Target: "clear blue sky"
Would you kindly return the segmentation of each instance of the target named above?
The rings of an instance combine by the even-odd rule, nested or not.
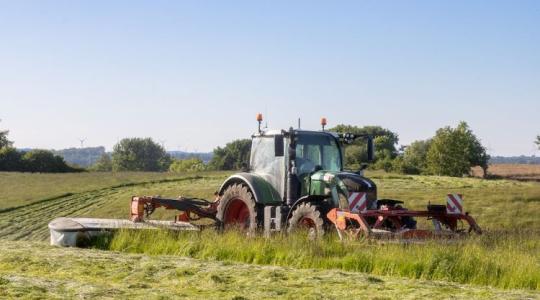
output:
[[[244,1],[0,1],[0,128],[8,129],[17,147],[63,148],[79,145],[78,137],[86,137],[85,147],[103,145],[110,149],[119,138],[137,136],[164,140],[167,150],[207,151],[235,138],[248,137],[256,130],[255,113],[264,112],[271,128],[287,128],[301,116],[303,128],[319,128],[319,118],[326,115],[330,124],[381,125],[399,133],[401,145],[432,136],[437,128],[466,120],[493,155],[535,154],[533,140],[540,130],[540,1]]]

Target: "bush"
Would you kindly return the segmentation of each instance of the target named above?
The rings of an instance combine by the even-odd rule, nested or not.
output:
[[[202,160],[198,158],[190,158],[188,159],[178,160],[174,160],[172,164],[170,165],[169,170],[169,171],[177,173],[188,172],[198,171],[202,171],[206,169],[206,166]]]
[[[236,140],[227,144],[224,148],[218,147],[214,150],[212,160],[210,161],[210,165],[213,169],[220,170],[238,170],[242,168],[243,164],[247,164],[249,161],[250,152],[251,148],[251,140],[247,139],[242,139],[240,140]]]
[[[96,163],[89,168],[90,171],[103,172],[108,172],[112,171],[112,161],[110,155],[106,153],[104,153]]]
[[[33,150],[25,153],[22,157],[24,168],[25,171],[34,172],[47,172],[54,173],[75,172],[82,171],[66,164],[66,163],[62,157],[55,155],[50,151],[44,150]]]
[[[362,127],[347,125],[339,125],[328,130],[339,133],[351,133],[359,135],[370,135],[374,137],[375,153],[375,162],[372,167],[375,168],[384,168],[384,166],[388,166],[388,161],[391,160],[397,156],[396,144],[398,143],[398,135],[390,130],[377,126],[368,126]],[[345,167],[349,169],[358,169],[362,163],[367,162],[367,143],[365,139],[357,139],[353,144],[345,147]],[[383,162],[376,163],[381,160]]]
[[[394,168],[394,160],[388,156],[384,157],[377,160],[375,162],[372,166],[373,170],[374,169],[380,170],[381,169],[387,172],[389,172],[393,170]]]
[[[367,160],[367,155],[365,159],[364,157],[365,147],[363,146],[356,145],[352,144],[354,145],[349,145],[345,147],[345,166],[349,169],[355,170],[359,169],[364,159],[364,162],[368,161]]]

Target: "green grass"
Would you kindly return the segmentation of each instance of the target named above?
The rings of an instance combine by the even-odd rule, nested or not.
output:
[[[206,173],[202,176],[198,174],[187,174],[183,176],[170,177],[162,176],[155,179],[155,174],[150,173],[147,178],[137,173],[121,175],[128,178],[125,183],[119,183],[115,185],[81,192],[61,194],[53,197],[42,199],[34,199],[28,203],[0,209],[0,238],[14,240],[46,240],[48,236],[47,224],[56,217],[69,216],[78,217],[76,216],[111,218],[127,218],[129,214],[129,205],[132,195],[159,195],[176,198],[180,193],[197,197],[206,197],[212,194],[223,180],[227,177],[227,173],[216,172],[214,173]],[[176,212],[172,211],[158,210],[154,217],[171,219]],[[80,180],[76,173],[73,179],[66,178],[66,182],[74,184]],[[25,194],[25,189],[21,186],[15,186],[21,194]],[[5,198],[0,198],[0,203],[6,202]],[[31,191],[36,187],[29,187]],[[19,174],[24,177],[28,174]],[[148,180],[139,182],[135,180]],[[64,183],[66,187],[72,186]],[[41,178],[46,181],[46,177]],[[42,186],[41,182],[38,186]]]
[[[68,193],[77,193],[99,189],[124,184],[181,177],[178,175],[167,173],[158,173],[128,172],[114,173],[110,172],[104,173],[62,173],[58,174],[42,173],[0,172],[0,209],[32,203],[39,200],[56,196]]]
[[[306,269],[202,260],[172,256],[155,256],[83,249],[57,248],[34,242],[11,241],[0,243],[0,299],[112,299],[278,299],[485,299],[532,299],[540,297],[537,292],[524,290],[506,290],[419,279],[406,279],[397,277],[368,275],[363,273],[334,270]]]
[[[211,232],[205,232],[200,235],[183,234],[178,237],[165,233],[149,236],[142,232],[129,235],[121,233],[104,248],[157,256],[148,259],[156,262],[165,254],[173,255],[177,260],[181,256],[220,261],[230,261],[253,264],[296,267],[295,272],[356,272],[371,274],[361,276],[394,276],[411,279],[452,281],[456,284],[469,283],[484,291],[490,286],[506,289],[522,288],[536,293],[539,289],[540,251],[540,184],[501,180],[396,175],[379,172],[368,172],[379,187],[379,197],[404,200],[408,208],[423,209],[427,203],[444,203],[446,193],[457,192],[464,194],[465,209],[471,213],[487,234],[481,237],[453,244],[430,243],[421,245],[380,244],[371,242],[341,243],[335,238],[309,244],[304,239],[278,237],[268,240],[259,237],[250,239],[230,233],[224,236]],[[62,216],[81,216],[111,218],[128,218],[130,197],[134,195],[161,195],[165,197],[192,196],[211,199],[213,193],[230,173],[218,172],[177,175],[153,173],[126,173],[46,174],[0,173],[0,244],[9,244],[14,240],[46,241],[48,237],[47,223],[54,218]],[[172,219],[173,211],[158,210],[152,217],[160,219]],[[57,259],[43,254],[49,262]],[[0,292],[6,278],[0,280]],[[89,262],[95,262],[94,256],[90,255]],[[424,294],[415,294],[416,299]],[[127,254],[114,254],[122,257]],[[218,263],[207,262],[213,266]]]
[[[419,244],[384,243],[373,241],[351,241],[341,242],[332,234],[321,241],[309,241],[302,235],[275,236],[269,239],[261,237],[249,238],[235,231],[219,234],[212,230],[206,230],[200,233],[183,232],[149,231],[121,231],[112,236],[98,241],[95,246],[102,249],[153,255],[173,255],[224,261],[231,261],[255,264],[286,266],[299,268],[335,269],[382,275],[407,277],[416,279],[441,280],[511,289],[516,288],[523,289],[540,290],[540,234],[533,232],[492,233],[470,239],[445,242],[435,241]]]

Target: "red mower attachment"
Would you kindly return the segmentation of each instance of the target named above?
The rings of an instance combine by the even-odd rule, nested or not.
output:
[[[219,201],[210,202],[210,201],[204,199],[179,197],[178,199],[167,199],[158,197],[144,196],[133,196],[131,202],[131,215],[130,220],[134,222],[144,222],[144,218],[149,216],[154,212],[156,208],[162,207],[166,209],[172,209],[180,211],[180,212],[175,219],[176,222],[187,222],[199,220],[203,218],[207,218],[216,221],[216,211]]]
[[[483,233],[481,229],[473,218],[466,212],[462,213],[462,196],[458,194],[448,194],[446,205],[428,205],[427,210],[423,211],[407,210],[400,205],[402,201],[387,199],[383,199],[377,200],[377,209],[369,210],[365,209],[360,211],[346,210],[335,208],[328,212],[327,217],[335,226],[341,239],[346,235],[350,238],[358,238],[361,234],[367,237],[384,238],[419,239],[432,238],[450,238],[473,232],[479,234]],[[424,217],[433,222],[433,230],[416,229],[416,217]],[[458,223],[463,221],[468,222],[469,229],[459,228]]]

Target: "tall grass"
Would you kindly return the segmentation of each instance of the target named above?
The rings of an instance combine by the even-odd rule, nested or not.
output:
[[[380,275],[399,276],[418,279],[441,280],[511,289],[516,288],[540,290],[540,235],[536,232],[525,232],[489,233],[479,237],[451,242],[432,241],[420,244],[384,243],[372,241],[354,241],[340,242],[333,234],[319,241],[309,241],[303,235],[285,236],[278,235],[268,239],[261,237],[248,238],[235,230],[220,234],[210,230],[199,232],[176,232],[148,230],[146,231],[120,231],[110,236],[97,240],[94,247],[110,250],[158,255],[176,255],[196,258],[270,265],[288,266],[299,268],[339,269],[349,271],[357,271]]]

